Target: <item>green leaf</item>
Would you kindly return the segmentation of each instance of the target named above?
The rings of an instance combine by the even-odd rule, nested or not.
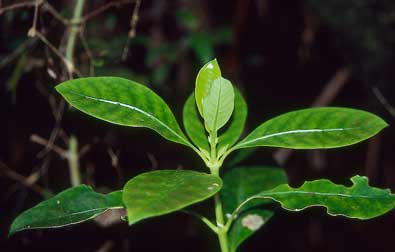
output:
[[[265,190],[268,190],[274,188],[279,185],[287,182],[287,176],[283,169],[275,167],[259,166],[253,166],[249,167],[236,167],[226,172],[223,179],[224,185],[221,191],[221,196],[223,203],[224,212],[228,215],[233,213],[233,212],[239,205],[250,197],[255,195]],[[241,209],[241,211],[260,205],[263,203],[272,203],[267,200],[255,201],[250,202]]]
[[[199,113],[203,116],[203,110],[202,108],[203,98],[208,95],[209,92],[213,81],[218,78],[221,77],[221,72],[220,68],[216,59],[213,60],[205,64],[200,70],[197,76],[195,86],[195,98]]]
[[[92,116],[112,123],[126,126],[150,128],[158,133],[168,140],[189,146],[191,145],[186,138],[180,128],[173,114],[165,102],[149,88],[130,80],[114,77],[90,77],[71,80],[65,82],[57,86],[56,89],[74,107]]]
[[[129,226],[141,220],[152,217],[162,215],[176,211],[193,204],[204,200],[216,194],[222,188],[222,181],[218,176],[187,170],[158,170],[141,174],[129,180],[124,187],[123,200],[127,208]]]
[[[247,116],[247,105],[242,95],[236,87],[235,89],[234,109],[231,120],[227,129],[220,135],[218,145],[218,150],[226,147],[229,148],[235,144],[240,137],[244,129],[245,123]]]
[[[261,209],[251,209],[241,214],[235,221],[232,225],[231,229],[229,231],[229,242],[230,252],[236,252],[239,246],[256,232],[264,225],[270,220],[274,213],[272,211]]]
[[[271,189],[279,185],[287,182],[287,177],[283,169],[272,167],[267,167],[254,166],[250,167],[236,167],[228,171],[224,176],[224,186],[221,191],[221,195],[224,211],[228,217],[235,211],[238,206],[252,196],[264,190]],[[251,201],[242,207],[238,212],[242,212],[233,223],[229,231],[229,238],[230,248],[232,252],[236,251],[238,247],[249,237],[252,235],[261,227],[274,215],[272,211],[254,208],[260,205],[271,203],[270,201],[264,199]]]
[[[183,111],[183,121],[185,129],[187,134],[195,145],[204,150],[209,151],[208,139],[206,133],[206,131],[200,117],[199,116],[194,97],[195,97],[193,92],[187,100],[184,106]]]
[[[295,111],[278,116],[262,124],[244,139],[236,145],[234,149],[245,148],[259,146],[279,147],[297,149],[335,148],[354,144],[364,140],[374,135],[387,126],[386,122],[375,115],[364,111],[346,108],[326,107],[321,108],[313,108]]]
[[[271,190],[265,191],[249,198],[245,203],[252,200],[266,198],[279,202],[284,209],[292,211],[300,211],[306,208],[314,206],[322,206],[327,208],[327,213],[334,216],[341,215],[351,218],[364,219],[370,219],[384,214],[393,209],[395,205],[395,195],[388,190],[370,187],[368,183],[368,178],[360,176],[355,176],[350,180],[354,183],[350,188],[342,185],[337,185],[326,179],[305,182],[300,188],[293,188],[286,184],[277,187]]]
[[[209,131],[214,132],[223,127],[230,118],[232,114],[234,107],[234,94],[233,87],[230,81],[226,80],[225,78],[219,77],[212,82],[211,88],[208,94],[203,99],[203,116],[205,124]]]
[[[118,191],[105,195],[94,192],[91,187],[85,185],[81,185],[66,190],[47,200],[40,203],[34,207],[25,211],[14,220],[11,226],[9,233],[10,235],[23,230],[31,229],[56,228],[79,223],[94,218],[108,210],[111,209],[123,208],[122,197],[122,191]]]

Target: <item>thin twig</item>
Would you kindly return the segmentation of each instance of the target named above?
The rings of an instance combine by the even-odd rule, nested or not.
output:
[[[84,23],[93,18],[97,16],[106,11],[106,10],[115,6],[121,6],[119,5],[129,4],[133,2],[133,0],[125,0],[121,1],[115,2],[110,2],[102,6],[87,14],[81,18],[81,23]]]
[[[134,7],[133,12],[130,19],[130,29],[128,33],[128,37],[122,54],[122,60],[126,60],[127,57],[129,53],[129,45],[132,38],[134,38],[136,34],[137,24],[139,17],[139,11],[141,3],[141,0],[136,0],[135,6]]]
[[[5,174],[3,175],[13,180],[18,182],[23,185],[31,189],[45,198],[47,198],[53,194],[47,190],[36,184],[32,177],[26,177],[16,172],[11,169],[1,161],[0,162],[0,173]]]
[[[90,50],[89,45],[84,35],[84,31],[85,30],[81,29],[80,34],[80,39],[83,47],[89,60],[89,74],[90,76],[94,76],[95,74],[94,61],[94,57],[92,51]]]
[[[31,141],[38,144],[43,146],[47,146],[49,145],[49,141],[35,134],[32,134],[30,137],[30,141]],[[50,148],[50,150],[54,151],[56,153],[61,157],[63,158],[67,158],[67,151],[64,149],[56,145],[52,144]]]
[[[47,47],[60,58],[65,65],[67,69],[72,69],[72,71],[81,77],[82,76],[81,71],[80,73],[78,69],[72,67],[73,64],[67,59],[66,59],[60,51],[46,39],[46,37],[38,31],[37,30],[35,34],[45,45],[49,46]]]
[[[29,7],[34,7],[36,5],[36,1],[30,1],[26,2],[23,2],[10,5],[0,8],[0,15],[7,11],[16,10],[14,9]]]
[[[43,8],[47,10],[52,16],[66,26],[68,26],[70,25],[70,21],[66,19],[51,5],[46,1],[43,6]]]
[[[390,114],[394,117],[395,117],[395,108],[392,106],[391,105],[381,92],[376,86],[373,86],[372,89],[373,92],[376,97],[379,101]]]

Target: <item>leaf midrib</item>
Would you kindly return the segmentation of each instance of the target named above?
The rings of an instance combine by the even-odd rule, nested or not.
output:
[[[117,209],[121,209],[125,207],[118,206],[116,207],[106,207],[91,209],[78,212],[71,213],[57,218],[48,218],[45,220],[49,221],[63,219],[73,216],[87,214],[87,213],[99,211],[99,212],[94,214],[88,218],[76,221],[72,221],[66,224],[56,225],[45,226],[45,225],[38,226],[34,226],[34,224],[27,225],[31,227],[24,227],[20,230],[26,229],[39,228],[45,228],[49,227],[53,228],[66,226],[76,224],[89,220],[98,216],[109,210]]]
[[[293,191],[270,192],[258,193],[260,194],[251,197],[250,199],[257,198],[272,198],[271,195],[276,195],[297,194],[305,194],[317,196],[326,196],[350,198],[355,198],[376,199],[387,199],[392,197],[391,195],[381,196],[358,195],[347,194],[341,193],[337,193],[319,192],[301,191],[297,191],[293,190]]]
[[[138,112],[152,119],[160,124],[173,134],[178,138],[185,144],[189,146],[190,144],[180,135],[159,119],[151,114],[142,110],[141,109],[131,105],[105,99],[99,98],[94,97],[77,93],[69,90],[64,91],[84,98],[91,99],[97,101],[115,105],[118,105],[122,107],[126,107],[127,108]]]
[[[315,129],[297,130],[293,130],[275,133],[252,139],[248,141],[243,141],[236,145],[236,148],[240,148],[241,147],[258,141],[267,139],[272,137],[286,135],[290,134],[305,133],[319,133],[323,132],[342,131],[353,130],[362,129],[362,127],[355,127],[351,128],[341,128],[321,129]]]

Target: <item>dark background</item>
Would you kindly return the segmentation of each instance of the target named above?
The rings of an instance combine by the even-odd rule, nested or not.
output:
[[[395,190],[393,107],[395,102],[393,82],[395,78],[395,2],[391,0],[304,0],[259,0],[205,1],[191,0],[159,1],[141,0],[135,36],[128,39],[131,16],[135,6],[133,2],[112,7],[88,20],[82,25],[84,40],[78,39],[75,52],[75,64],[83,76],[93,75],[88,66],[93,63],[95,75],[113,75],[126,77],[145,83],[167,101],[177,117],[181,120],[182,105],[193,89],[195,76],[202,65],[214,57],[218,59],[225,77],[242,90],[249,107],[247,132],[271,117],[291,110],[309,107],[321,97],[318,105],[343,106],[367,110],[384,118],[391,125],[376,137],[357,145],[335,150],[298,151],[279,162],[277,149],[260,149],[242,164],[277,165],[285,168],[292,186],[299,186],[307,179],[328,178],[337,183],[350,184],[348,179],[355,174],[369,176],[371,185]],[[66,106],[60,121],[55,119],[56,109],[62,106],[61,98],[54,91],[53,87],[68,77],[63,63],[49,47],[39,39],[26,37],[33,21],[34,7],[28,5],[0,13],[0,251],[218,251],[216,237],[196,220],[182,213],[177,213],[147,220],[132,227],[120,223],[104,228],[92,222],[60,229],[22,232],[10,238],[6,237],[10,223],[19,213],[41,201],[45,191],[56,193],[70,186],[67,162],[55,152],[31,140],[32,134],[48,141],[54,129],[60,129],[54,144],[66,150],[69,137],[74,135],[84,153],[80,158],[80,168],[83,182],[103,192],[120,188],[127,179],[147,170],[178,168],[204,170],[203,164],[190,150],[161,139],[158,135],[148,130],[119,127],[86,116]],[[324,209],[316,208],[298,213],[286,212],[274,206],[279,212],[268,224],[241,247],[242,251],[291,251],[393,251],[395,213],[391,212],[382,217],[367,221],[326,216]],[[38,15],[37,28],[62,54],[68,30],[47,11],[43,10]],[[72,15],[73,1],[47,1],[66,18]],[[118,1],[88,0],[83,13],[88,14],[109,3]],[[209,199],[200,206],[201,211],[209,211],[214,205]],[[26,1],[0,1],[2,8]]]

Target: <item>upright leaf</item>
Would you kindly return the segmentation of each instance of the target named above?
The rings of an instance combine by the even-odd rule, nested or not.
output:
[[[326,179],[305,182],[300,188],[293,188],[286,184],[277,187],[271,190],[264,191],[249,198],[246,202],[264,198],[273,200],[279,202],[284,209],[292,211],[300,211],[306,208],[314,206],[322,206],[327,208],[327,213],[334,216],[341,215],[351,218],[364,219],[370,219],[384,214],[393,209],[395,205],[395,195],[388,190],[376,188],[369,186],[367,177],[355,176],[350,180],[354,183],[351,187],[346,187],[342,185],[337,185]]]
[[[203,117],[203,111],[202,107],[203,99],[209,92],[213,81],[218,78],[221,77],[221,72],[220,68],[216,59],[213,60],[205,64],[200,70],[197,76],[195,86],[195,94],[196,104],[199,112]]]
[[[152,217],[162,215],[176,211],[193,204],[204,200],[216,194],[222,188],[222,181],[218,176],[187,170],[160,170],[156,171],[144,173],[135,177],[128,181],[124,187],[123,200],[127,208],[129,226],[141,220]]]
[[[351,145],[364,140],[374,135],[387,126],[383,120],[375,115],[364,111],[346,108],[326,107],[321,108],[313,108],[295,111],[278,116],[262,124],[234,147],[235,149],[262,146],[281,147],[285,148],[300,149],[333,148]]]
[[[234,110],[228,127],[226,129],[219,137],[218,148],[220,150],[224,148],[230,148],[234,144],[235,144],[240,137],[244,129],[245,123],[247,116],[247,105],[242,95],[239,90],[235,88]]]
[[[126,126],[139,127],[147,127],[157,132],[165,138],[171,141],[190,146],[190,144],[181,130],[173,114],[165,102],[149,88],[130,80],[114,77],[90,77],[66,81],[55,88],[74,107],[94,117],[113,123]]]
[[[56,228],[79,223],[94,218],[99,215],[110,209],[123,208],[122,195],[122,191],[118,191],[105,195],[94,192],[91,187],[84,185],[79,185],[79,186],[68,189],[47,200],[40,203],[34,207],[25,211],[16,218],[12,224],[9,233],[10,235],[23,230],[31,229]]]
[[[194,93],[189,96],[184,106],[183,113],[183,121],[185,129],[187,134],[195,145],[204,150],[209,151],[208,139],[206,133],[206,131],[200,117],[199,116],[194,97]]]
[[[234,107],[234,93],[232,84],[227,80],[221,77],[214,80],[211,86],[209,93],[203,99],[203,116],[205,124],[209,131],[214,132],[223,127],[230,118],[232,114]]]
[[[221,195],[224,211],[227,216],[230,216],[236,209],[239,205],[250,197],[264,190],[271,189],[279,185],[287,182],[287,177],[283,169],[271,167],[266,167],[254,166],[252,167],[236,167],[228,171],[224,176],[224,186],[221,191]],[[272,203],[269,201],[264,199],[251,201],[238,211],[241,212],[233,223],[229,232],[229,240],[231,252],[236,251],[238,247],[268,221],[273,215],[272,211],[254,208],[263,204]]]

